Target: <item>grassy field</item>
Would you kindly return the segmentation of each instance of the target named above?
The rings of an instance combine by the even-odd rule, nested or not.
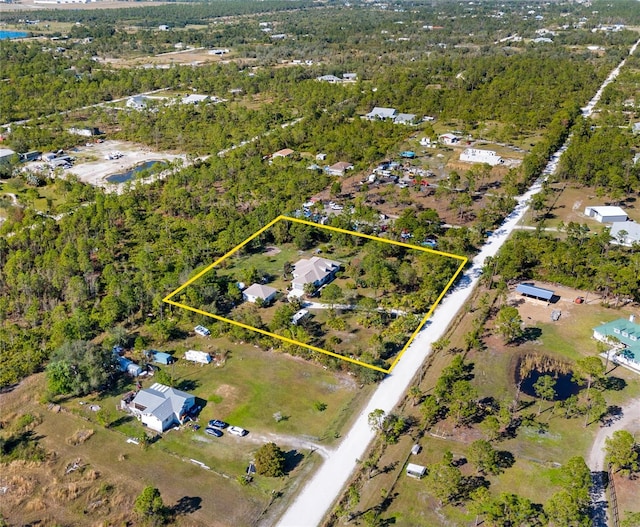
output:
[[[138,436],[145,430],[139,422],[119,412],[115,425],[108,430],[98,424],[91,405],[115,409],[121,393],[63,400],[59,412],[50,410],[38,400],[44,389],[44,377],[40,375],[29,378],[11,393],[0,395],[5,428],[26,412],[41,415],[42,421],[35,429],[36,437],[49,453],[50,461],[30,467],[28,480],[19,479],[23,464],[18,461],[2,468],[0,479],[16,492],[8,492],[0,510],[10,521],[43,519],[64,524],[81,524],[88,509],[113,524],[130,521],[132,502],[146,484],[159,487],[166,504],[178,510],[178,525],[251,525],[269,506],[274,492],[284,494],[280,502],[287,502],[289,489],[299,486],[298,479],[309,475],[322,458],[296,446],[298,438],[328,446],[336,441],[370,392],[370,387],[358,388],[350,376],[333,373],[313,364],[284,355],[261,351],[251,346],[231,346],[224,366],[201,366],[179,361],[169,369],[181,387],[194,394],[204,407],[200,415],[200,425],[213,418],[223,419],[249,430],[249,435],[242,438],[226,434],[221,438],[213,438],[189,427],[169,431],[146,449],[126,442],[127,437]],[[289,475],[283,478],[256,477],[250,485],[242,486],[236,478],[244,473],[256,450],[267,440],[275,440],[287,454]],[[75,460],[81,460],[83,477],[78,482],[65,475],[65,468]],[[68,440],[82,428],[94,432],[84,443],[73,446]],[[105,486],[110,489],[101,505],[95,505],[97,497]],[[211,467],[206,471],[190,461],[194,459]],[[272,415],[279,411],[285,418],[277,423]],[[327,408],[321,411],[316,403],[323,403]],[[142,382],[150,386],[153,378]]]
[[[420,437],[420,426],[415,427],[395,445],[387,446],[377,464],[379,468],[370,480],[364,475],[360,502],[355,509],[356,515],[382,503],[382,496],[389,496],[388,506],[381,517],[398,526],[474,525],[475,517],[468,515],[462,506],[442,506],[427,492],[425,483],[406,476],[402,470],[406,461],[427,466],[441,460],[445,451],[450,450],[456,459],[464,458],[471,442],[486,436],[479,426],[455,428],[450,422],[444,421],[435,425],[431,433]],[[514,375],[518,356],[533,352],[544,353],[571,362],[595,354],[597,349],[592,337],[592,328],[606,321],[628,316],[631,310],[604,308],[597,302],[577,305],[567,300],[560,306],[547,306],[542,304],[522,304],[519,308],[527,326],[537,327],[541,331],[537,339],[515,346],[505,346],[500,339],[487,332],[484,337],[485,350],[468,352],[467,360],[474,363],[472,383],[476,386],[481,397],[492,397],[499,401],[510,400],[515,396],[516,388]],[[494,442],[494,448],[510,452],[515,458],[515,463],[500,475],[487,477],[493,496],[503,492],[513,492],[541,504],[559,489],[559,466],[575,455],[587,456],[594,436],[601,424],[593,423],[584,428],[584,418],[567,419],[551,411],[552,403],[543,403],[541,415],[535,420],[540,424],[519,427],[515,436]],[[615,367],[607,374],[622,379],[624,387],[621,391],[607,390],[604,395],[608,405],[623,405],[631,399],[640,396],[640,376],[621,367]],[[433,354],[420,386],[424,394],[431,392],[444,366],[450,362],[453,355],[446,353]],[[620,511],[637,510],[638,482],[618,479]],[[471,329],[476,312],[472,311],[463,316],[450,335],[451,347],[464,347],[464,334]],[[520,414],[537,413],[539,400],[522,392]],[[403,415],[420,420],[419,407],[413,407],[408,398],[399,411]],[[547,310],[562,308],[562,316],[558,322],[550,323]],[[410,449],[417,441],[423,448],[419,455],[410,455]],[[474,475],[473,469],[467,463],[460,466],[463,475]],[[563,298],[572,298],[580,292],[562,291]]]

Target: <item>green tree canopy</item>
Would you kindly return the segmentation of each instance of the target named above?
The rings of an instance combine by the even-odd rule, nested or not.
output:
[[[257,450],[255,457],[255,461],[256,469],[258,474],[270,477],[279,477],[284,475],[285,461],[285,456],[283,451],[275,443],[271,442],[265,444]]]
[[[55,351],[46,370],[48,389],[53,395],[64,394],[83,395],[95,390],[100,390],[109,386],[114,379],[117,371],[114,356],[111,350],[106,350],[90,342],[78,340],[66,343]]]

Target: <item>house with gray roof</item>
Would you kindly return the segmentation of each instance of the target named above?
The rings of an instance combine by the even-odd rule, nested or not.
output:
[[[396,109],[392,108],[378,107],[374,107],[369,113],[365,115],[365,118],[369,120],[376,120],[395,119],[398,114]]]
[[[293,290],[304,291],[305,284],[312,283],[315,287],[319,287],[332,281],[335,277],[335,275],[342,265],[338,262],[315,256],[309,259],[302,259],[294,264],[292,286]]]
[[[275,299],[277,293],[277,289],[269,286],[255,283],[243,291],[243,296],[245,300],[249,302],[254,303],[260,298],[266,305]]]
[[[613,223],[610,231],[610,235],[612,238],[612,243],[630,247],[634,244],[640,244],[640,223],[629,221],[621,222]]]
[[[154,383],[150,388],[139,391],[128,406],[129,411],[139,419],[147,427],[158,432],[163,432],[174,425],[183,423],[189,411],[195,404],[195,396],[159,383]]]

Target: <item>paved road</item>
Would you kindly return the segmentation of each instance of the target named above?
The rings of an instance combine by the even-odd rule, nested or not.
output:
[[[334,453],[318,470],[279,521],[278,527],[307,527],[319,525],[333,504],[356,467],[358,459],[363,457],[374,435],[369,426],[367,416],[372,410],[381,409],[388,413],[396,406],[409,386],[417,370],[429,355],[432,343],[442,336],[461,308],[469,299],[480,277],[485,260],[497,253],[528,209],[528,201],[541,190],[543,181],[557,169],[559,158],[568,146],[569,139],[551,158],[539,180],[534,183],[526,193],[517,198],[517,205],[500,227],[490,236],[478,255],[473,259],[471,268],[462,276],[454,290],[448,294],[434,313],[429,322],[407,350],[391,374],[382,381],[344,439]],[[619,73],[624,60],[607,78],[594,97],[582,111],[583,115],[590,116],[604,89]],[[639,41],[631,48],[630,55],[635,51]]]

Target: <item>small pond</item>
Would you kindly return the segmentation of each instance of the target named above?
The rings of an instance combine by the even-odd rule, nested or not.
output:
[[[147,170],[157,165],[161,165],[158,168],[162,166],[168,164],[164,161],[152,160],[140,164],[134,167],[128,171],[123,173],[114,174],[110,176],[106,177],[106,182],[111,183],[118,184],[126,182],[134,178],[135,175],[145,170]]]

